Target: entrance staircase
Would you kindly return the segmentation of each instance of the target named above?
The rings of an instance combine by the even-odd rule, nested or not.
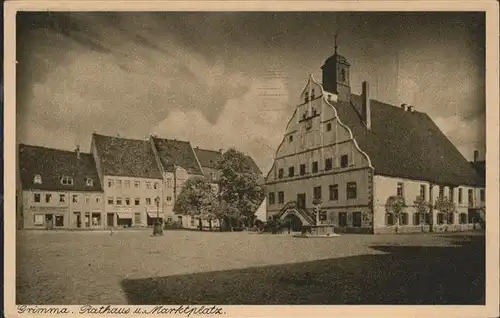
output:
[[[278,220],[279,219],[290,210],[294,210],[304,218],[309,224],[309,225],[313,225],[316,223],[315,220],[315,215],[312,211],[305,208],[302,208],[298,206],[296,201],[288,201],[283,207],[277,215]]]

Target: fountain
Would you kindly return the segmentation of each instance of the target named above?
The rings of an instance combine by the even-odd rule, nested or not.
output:
[[[322,203],[321,199],[314,199],[313,203],[315,211],[315,225],[310,225],[302,226],[302,233],[294,236],[294,237],[307,238],[330,238],[340,236],[339,234],[335,233],[333,225],[325,224],[320,224],[319,216],[320,212],[320,207]]]

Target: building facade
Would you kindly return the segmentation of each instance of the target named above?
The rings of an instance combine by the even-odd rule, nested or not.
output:
[[[153,225],[158,217],[161,222],[164,218],[162,184],[162,177],[156,162],[153,151],[148,140],[138,140],[94,134],[92,135],[91,152],[95,159],[97,170],[104,190],[106,227],[136,227]]]
[[[21,144],[19,148],[19,184],[17,197],[18,203],[18,228],[31,229],[46,229],[59,228],[63,229],[104,228],[104,210],[103,193],[93,156],[87,153],[80,153],[78,148],[73,152],[55,149]]]
[[[400,231],[416,231],[441,230],[461,230],[471,228],[475,213],[484,203],[484,181],[454,146],[438,128],[427,114],[414,110],[413,106],[404,105],[397,107],[370,98],[368,82],[362,82],[362,95],[351,94],[350,64],[346,58],[338,54],[336,48],[334,55],[327,59],[322,67],[323,79],[322,85],[311,75],[301,93],[295,110],[287,125],[283,139],[276,152],[273,165],[266,178],[267,206],[268,219],[276,218],[287,219],[297,228],[306,224],[312,225],[317,223],[334,225],[339,232],[354,232],[377,233]],[[419,197],[432,203],[440,196],[450,198],[456,205],[456,213],[447,216],[431,207],[426,215],[417,212]],[[404,197],[407,206],[402,214],[395,214],[388,202],[391,197]]]

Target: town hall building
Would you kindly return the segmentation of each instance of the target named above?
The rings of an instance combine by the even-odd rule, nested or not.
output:
[[[362,95],[356,95],[351,92],[350,62],[338,53],[335,45],[335,53],[322,65],[322,84],[310,75],[293,114],[289,120],[281,143],[276,152],[273,165],[266,178],[267,206],[268,219],[277,218],[290,221],[295,228],[317,223],[315,211],[320,210],[318,219],[320,224],[334,225],[337,232],[360,232],[369,233],[430,231],[471,229],[477,210],[484,207],[484,180],[443,133],[427,114],[419,111],[412,105],[393,106],[371,98],[368,82],[362,82]],[[419,199],[432,204],[440,197],[447,197],[455,203],[456,212],[449,216],[431,207],[425,216],[420,216],[414,203]],[[390,197],[403,197],[408,207],[396,217],[387,204]]]

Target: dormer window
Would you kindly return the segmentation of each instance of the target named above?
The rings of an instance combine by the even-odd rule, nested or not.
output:
[[[34,176],[33,183],[36,184],[42,184],[42,179],[41,175],[37,174]]]
[[[293,135],[289,135],[289,142],[293,142]]]
[[[64,185],[72,186],[73,184],[73,178],[68,176],[62,176],[61,179],[61,184]]]
[[[93,180],[90,178],[86,178],[85,182],[86,184],[86,186],[92,187],[93,185]]]

